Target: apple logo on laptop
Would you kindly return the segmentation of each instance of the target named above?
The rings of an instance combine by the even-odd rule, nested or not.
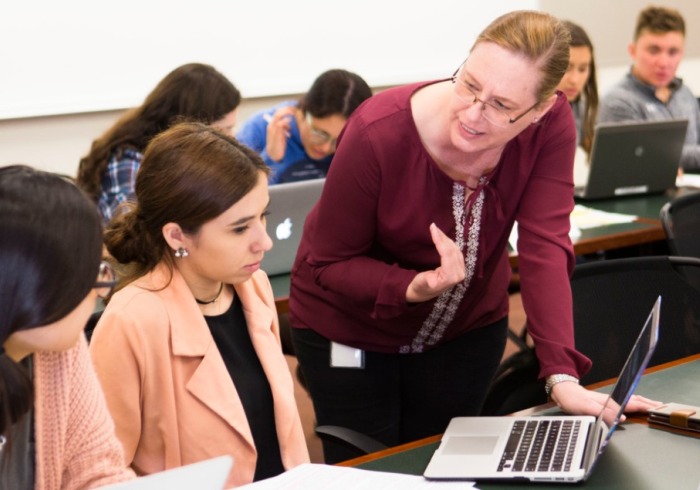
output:
[[[292,233],[292,223],[290,218],[286,218],[285,220],[276,227],[276,235],[277,239],[282,240],[288,239]]]

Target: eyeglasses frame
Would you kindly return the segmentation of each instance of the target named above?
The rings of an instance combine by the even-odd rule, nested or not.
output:
[[[508,123],[513,124],[522,118],[540,104],[539,100],[533,105],[521,114],[513,118],[506,112],[490,103],[479,98],[466,84],[466,83],[457,76],[461,68],[463,67],[467,60],[466,60],[456,69],[451,78],[453,85],[458,83],[465,87],[474,97],[472,104],[473,105],[478,102],[482,104],[482,117],[483,115],[483,107],[488,106],[499,112],[500,112],[508,116]],[[486,120],[500,127],[505,127],[491,121],[485,117]]]
[[[116,274],[114,269],[108,261],[102,260],[99,266],[99,273],[101,277],[105,268],[109,270],[111,274],[114,279],[107,281],[96,281],[93,287],[95,289],[110,289],[105,295],[100,297],[105,297],[109,295],[117,284]]]
[[[333,138],[327,133],[314,127],[313,124],[312,116],[310,112],[305,112],[305,121],[308,126],[310,131],[312,135],[319,139],[324,140],[320,144],[324,145],[330,143],[332,148],[335,148],[337,145],[337,138]]]

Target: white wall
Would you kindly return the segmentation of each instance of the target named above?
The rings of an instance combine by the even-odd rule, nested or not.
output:
[[[93,140],[112,125],[123,111],[105,111],[86,113],[6,120],[0,119],[0,166],[15,163],[25,163],[41,169],[75,176],[80,158],[87,153]],[[270,98],[244,100],[239,109],[239,121],[244,121],[252,112],[275,103],[283,98],[274,97]]]
[[[118,110],[101,111],[19,118],[0,118],[0,164],[25,163],[47,170],[75,176],[79,159],[87,152],[92,141],[113,123],[122,111]],[[626,0],[612,4],[606,0],[539,0],[542,9],[559,16],[578,20],[589,32],[596,47],[596,56],[599,72],[599,86],[602,94],[629,70],[624,38],[630,38],[636,12],[646,5],[646,0]],[[700,3],[695,0],[664,1],[680,8],[688,23],[687,50],[688,56],[678,72],[696,95],[700,95],[700,37],[693,25],[700,16],[687,15],[686,11],[693,13],[700,9]],[[459,64],[481,26],[459,29],[461,43],[452,42],[458,49],[441,71],[433,63],[431,77],[449,76],[453,68]],[[239,122],[243,121],[255,110],[271,105],[284,98],[295,97],[299,94],[270,97],[247,97],[243,89],[244,98],[239,111]],[[436,25],[450,13],[448,7],[459,2],[473,6],[473,2],[462,0],[435,0],[424,4],[425,14]],[[312,18],[302,18],[289,23],[295,30],[308,28]],[[431,53],[419,52],[409,62],[419,65],[430,58]],[[395,39],[386,39],[377,49],[381,52],[386,49],[397,50]],[[390,54],[386,54],[386,70],[391,71],[395,62],[399,65],[408,63],[403,59],[396,61]],[[525,8],[520,2],[497,0],[494,8],[502,9],[507,5]],[[295,49],[306,56],[314,55],[314,43]],[[434,37],[435,33],[429,33],[413,26],[411,31],[415,37],[423,39],[429,34]],[[464,14],[453,16],[446,25],[460,25]],[[139,73],[131,72],[125,64],[121,76],[139,78]],[[600,31],[598,24],[611,25],[618,25],[614,30]],[[285,50],[289,50],[289,37],[285,31],[282,36]],[[6,70],[4,75],[20,76],[25,72]],[[0,106],[7,101],[7,95],[0,90]],[[0,48],[0,61],[9,50]],[[11,44],[14,48],[20,46],[22,40],[16,40]],[[306,73],[311,81],[319,73]],[[358,28],[356,36],[369,35]],[[51,79],[43,79],[42,84],[50,83]],[[393,22],[400,22],[399,12]],[[432,9],[436,1],[441,7]],[[45,44],[51,43],[49,39],[43,39]],[[370,83],[376,88],[382,84]],[[152,88],[153,82],[142,95]],[[616,41],[609,42],[607,36]],[[326,10],[330,4],[325,2]],[[312,19],[326,18],[316,16]],[[238,85],[236,78],[231,79]],[[226,1],[239,4],[233,0]]]
[[[7,0],[0,11],[0,61],[0,119],[110,110],[138,105],[149,90],[167,73],[179,65],[194,61],[212,64],[235,83],[246,98],[304,92],[319,73],[339,66],[362,75],[371,86],[388,86],[441,76],[458,65],[476,34],[495,17],[513,8],[513,0],[491,0],[475,8],[472,2],[461,0],[433,0],[428,3],[399,0],[354,0],[347,2],[316,0],[159,0],[122,0],[110,5],[94,0]],[[537,0],[517,0],[518,8],[537,8]]]

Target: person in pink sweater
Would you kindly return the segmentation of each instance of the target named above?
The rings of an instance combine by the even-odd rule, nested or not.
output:
[[[80,190],[65,178],[21,165],[0,168],[0,320],[0,489],[88,489],[131,479],[136,476],[127,466],[98,381],[91,363],[83,330],[97,299],[97,286],[109,289],[110,283],[95,283],[100,274],[110,270],[100,263],[102,244],[100,221],[94,206]]]

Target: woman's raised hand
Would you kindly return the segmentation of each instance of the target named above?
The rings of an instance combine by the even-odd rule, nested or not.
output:
[[[433,270],[420,272],[409,285],[406,294],[406,302],[421,302],[429,300],[439,295],[444,291],[464,280],[465,276],[464,256],[458,246],[433,223],[430,226],[431,237],[441,258],[440,266]]]

